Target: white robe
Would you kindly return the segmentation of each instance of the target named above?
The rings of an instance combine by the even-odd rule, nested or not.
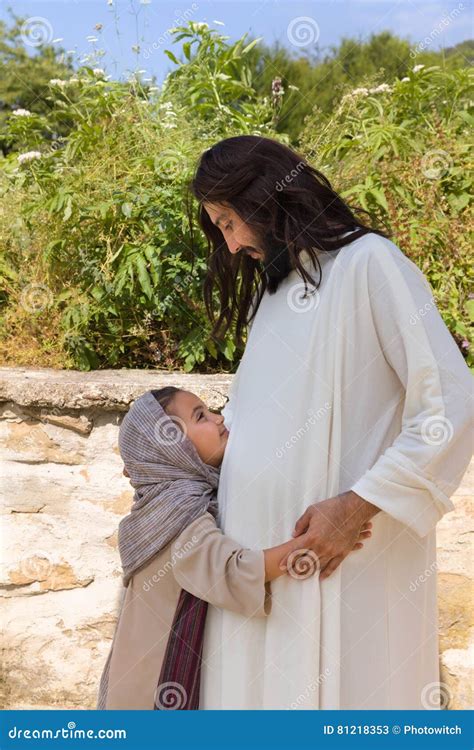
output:
[[[472,376],[435,306],[427,279],[394,243],[371,233],[332,253],[320,253],[322,284],[317,293],[302,300],[303,279],[293,270],[273,296],[265,293],[257,313],[223,413],[230,433],[222,466],[218,498],[223,531],[248,548],[263,549],[289,540],[296,521],[308,505],[351,489],[383,510],[373,517],[373,533],[361,550],[351,552],[332,575],[320,582],[318,574],[298,581],[286,574],[272,582],[272,611],[267,619],[253,619],[209,606],[204,643],[200,708],[205,709],[415,709],[439,708],[438,629],[436,587],[436,523],[454,507],[450,499],[468,466],[472,450]]]

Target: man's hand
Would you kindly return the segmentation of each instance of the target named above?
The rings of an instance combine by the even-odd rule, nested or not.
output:
[[[129,478],[129,475],[125,468],[124,468],[122,473],[125,477]]]
[[[302,516],[298,519],[293,536],[297,537],[302,551],[311,550],[317,557],[320,573],[320,580],[327,578],[356,546],[360,537],[369,536],[367,522],[381,509],[350,491],[335,497],[310,505]],[[289,556],[285,554],[280,563],[281,568],[286,568]]]

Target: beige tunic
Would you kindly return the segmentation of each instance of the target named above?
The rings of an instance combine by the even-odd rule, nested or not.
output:
[[[170,631],[180,593],[183,588],[217,607],[221,607],[248,617],[265,617],[271,610],[270,584],[265,584],[264,552],[244,548],[222,533],[211,514],[206,512],[202,517],[194,521],[171,543],[133,575],[124,592],[121,609],[111,650],[105,668],[109,670],[106,709],[153,709],[155,692]]]

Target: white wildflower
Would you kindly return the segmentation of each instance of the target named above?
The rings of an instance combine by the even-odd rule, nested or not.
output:
[[[24,117],[27,116],[31,116],[32,113],[30,111],[25,109],[19,108],[20,109],[13,110],[11,114],[14,116]]]
[[[103,77],[105,76],[105,72],[104,69],[100,68],[94,68],[93,70],[93,74],[97,77]]]
[[[21,164],[35,160],[40,159],[42,156],[41,152],[37,151],[31,151],[20,154],[19,154],[17,158],[19,163]]]
[[[390,86],[386,83],[382,83],[376,87],[369,89],[370,93],[376,93],[389,92],[392,90]]]
[[[204,22],[194,22],[194,26],[199,30],[208,28],[208,24]]]
[[[412,70],[415,73],[421,70],[426,66],[422,64],[417,64],[419,65],[414,66]]]
[[[80,79],[76,77],[72,77],[69,79],[64,79],[66,80],[58,79],[51,79],[49,82],[50,85],[55,86],[64,87],[72,84],[79,83],[81,79]]]
[[[401,79],[401,83],[402,82],[410,81],[410,78],[409,77],[405,77]]]
[[[369,93],[369,89],[365,88],[356,88],[342,97],[341,102],[349,101],[350,102],[354,101],[360,96],[367,96]]]

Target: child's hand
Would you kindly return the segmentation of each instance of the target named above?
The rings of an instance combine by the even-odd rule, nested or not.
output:
[[[363,547],[363,543],[360,540],[362,539],[369,538],[371,535],[372,522],[368,521],[361,527],[361,531],[359,536],[359,541],[354,544],[353,550],[359,549]]]
[[[280,563],[280,570],[285,572],[295,579],[305,579],[319,571],[320,568],[318,556],[310,549],[303,548],[299,549],[294,549],[287,558],[285,563]],[[358,540],[351,549],[356,550],[363,547],[362,539],[369,538],[371,535],[372,521],[366,521],[361,528]],[[301,532],[293,538],[297,539],[306,532]]]

